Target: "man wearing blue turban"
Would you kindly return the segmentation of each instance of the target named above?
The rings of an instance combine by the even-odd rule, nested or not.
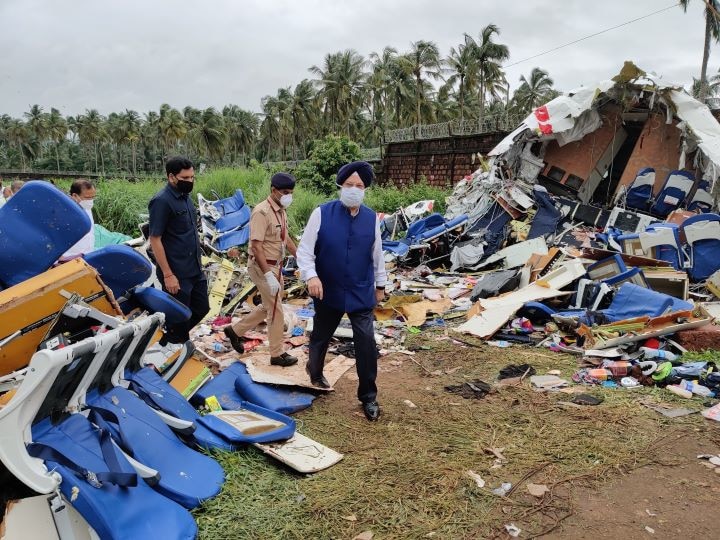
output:
[[[370,186],[374,176],[372,166],[366,162],[359,161],[344,165],[338,172],[336,182],[339,188],[339,199],[323,204],[312,212],[297,250],[297,256],[301,277],[307,284],[310,296],[314,299],[315,314],[309,348],[309,358],[306,368],[313,385],[324,388],[330,387],[323,373],[324,362],[330,340],[344,314],[348,315],[352,327],[358,380],[358,398],[362,404],[365,416],[371,421],[377,420],[380,414],[376,383],[378,354],[374,334],[374,307],[384,296],[387,277],[385,269],[379,223],[375,212],[362,204],[366,187]]]

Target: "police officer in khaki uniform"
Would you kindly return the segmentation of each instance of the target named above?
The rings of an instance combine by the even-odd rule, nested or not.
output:
[[[271,179],[271,192],[269,197],[253,208],[250,223],[250,254],[247,272],[261,295],[262,303],[235,325],[225,327],[224,332],[237,352],[244,353],[244,334],[267,319],[271,360],[271,364],[286,367],[297,363],[297,358],[283,351],[284,316],[282,307],[283,283],[281,271],[286,248],[295,257],[296,245],[288,233],[286,208],[292,203],[292,195],[296,181],[294,177],[287,173],[276,173]]]

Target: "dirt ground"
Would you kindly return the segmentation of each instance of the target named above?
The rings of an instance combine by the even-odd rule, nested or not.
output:
[[[718,452],[718,445],[706,435],[690,431],[669,450],[666,464],[656,464],[639,469],[595,489],[579,489],[574,494],[575,514],[566,520],[559,531],[546,535],[548,539],[576,540],[606,538],[641,539],[652,538],[665,539],[688,538],[718,538],[720,534],[714,509],[720,493],[720,476],[702,465],[697,455]]]
[[[635,402],[644,398],[666,403],[669,394],[662,390],[644,390],[629,399],[625,390],[586,390],[607,399],[600,406],[581,409],[552,407],[556,400],[569,400],[572,395],[561,398],[556,394],[539,394],[530,390],[526,380],[520,387],[504,389],[499,396],[492,395],[480,400],[466,400],[443,391],[444,385],[478,377],[491,383],[498,367],[508,363],[531,363],[543,374],[551,368],[561,369],[565,378],[576,369],[573,358],[523,347],[501,350],[485,346],[476,348],[447,343],[438,351],[420,351],[413,357],[397,354],[381,358],[378,382],[383,415],[379,424],[392,424],[428,410],[427,429],[434,431],[440,428],[435,422],[438,410],[470,408],[481,414],[490,404],[529,407],[539,415],[566,415],[573,420],[595,422],[603,430],[618,429],[618,445],[633,445],[632,432],[639,429],[651,442],[646,451],[640,448],[628,449],[627,463],[614,463],[608,458],[605,473],[593,462],[588,475],[579,474],[577,480],[563,478],[560,472],[550,473],[551,466],[535,476],[533,471],[512,480],[520,483],[507,505],[496,504],[491,514],[496,521],[500,511],[502,523],[514,523],[521,529],[520,538],[590,539],[607,538],[719,538],[715,510],[720,490],[720,475],[702,464],[698,454],[719,454],[720,430],[717,425],[696,414],[683,418],[669,420]],[[353,417],[362,423],[362,414],[355,398],[357,376],[351,370],[338,382],[335,392],[317,400],[312,408],[339,419]],[[460,536],[464,538],[510,538],[497,523],[487,528],[481,523],[470,520]],[[551,486],[554,503],[548,503],[548,495],[539,500],[522,493],[525,481],[543,483],[543,479]],[[553,445],[563,446],[556,455],[571,454],[566,445],[574,445],[581,449],[586,442],[574,436],[575,440],[549,439],[547,445],[550,456],[554,453]],[[373,430],[387,436],[381,426],[362,426],[365,442],[372,447]],[[553,512],[544,513],[544,519],[527,518],[545,504],[557,506]],[[478,463],[475,470],[483,476],[493,473]],[[386,536],[379,532],[374,538],[404,537],[396,531]],[[436,536],[432,531],[423,537],[450,538],[439,530]],[[513,444],[505,438],[506,453],[513,453]],[[686,406],[688,402],[678,403],[670,397],[670,404]],[[398,444],[386,439],[377,444]],[[628,442],[623,442],[624,430],[628,432]],[[593,433],[588,433],[588,444],[592,444]],[[613,401],[623,392],[622,402]],[[523,445],[518,433],[515,444]],[[699,401],[694,406],[699,411],[703,405]],[[495,422],[489,416],[488,427]],[[418,407],[412,409],[407,400]]]

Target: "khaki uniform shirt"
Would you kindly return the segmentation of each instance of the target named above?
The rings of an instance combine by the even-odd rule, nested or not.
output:
[[[287,233],[287,218],[285,209],[269,197],[256,205],[252,212],[250,222],[250,241],[257,240],[262,242],[263,250],[266,260],[273,261],[279,261],[283,258],[284,250],[283,246]]]

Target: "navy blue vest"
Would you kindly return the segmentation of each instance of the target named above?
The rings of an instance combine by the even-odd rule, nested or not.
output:
[[[338,199],[321,205],[321,223],[315,248],[315,263],[317,274],[323,285],[323,303],[332,308],[346,313],[350,313],[374,308],[376,304],[374,283],[375,277],[373,255],[373,250],[375,239],[376,215],[371,209],[362,204],[356,217],[352,217],[349,211]]]

